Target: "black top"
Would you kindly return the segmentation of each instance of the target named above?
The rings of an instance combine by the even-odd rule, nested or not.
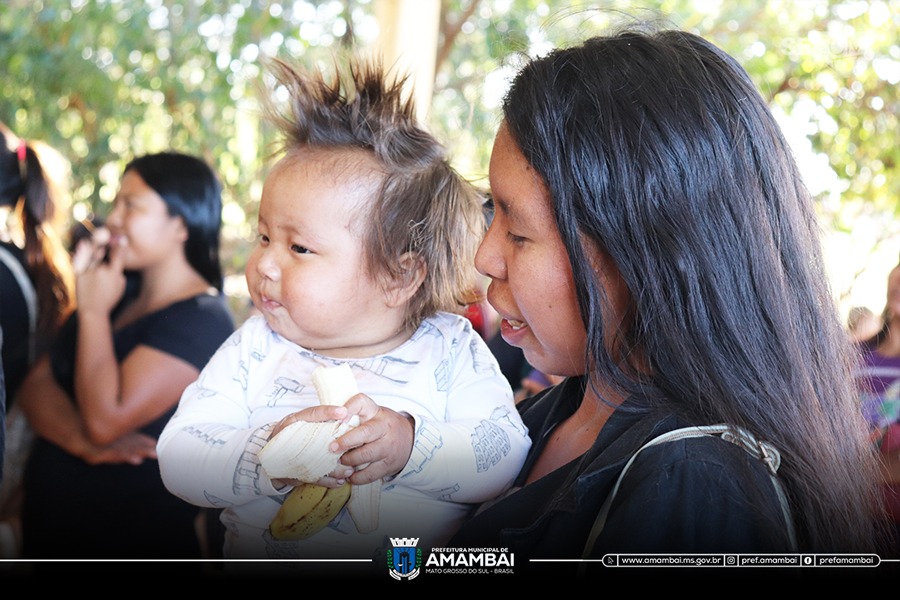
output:
[[[139,466],[120,464],[89,465],[39,437],[26,466],[23,523],[24,558],[192,558],[201,555],[193,524],[199,509],[175,497],[163,486],[156,460],[147,460]],[[115,352],[119,363],[139,345],[150,346],[182,359],[201,369],[235,328],[224,297],[203,295],[179,302],[146,316],[114,333]],[[51,358],[55,378],[71,397],[73,386],[73,363],[76,323],[74,314],[66,324]],[[174,408],[142,428],[143,433],[157,437],[174,412]]]
[[[31,340],[29,329],[29,313],[25,295],[18,280],[5,262],[0,259],[0,329],[3,333],[2,338],[2,366],[5,382],[5,392],[8,408],[12,405],[15,393],[27,373],[29,365],[29,351]],[[24,256],[21,249],[10,243],[0,241],[0,252],[7,251],[6,256],[13,258],[25,269]]]
[[[529,559],[600,558],[610,553],[727,553],[792,552],[778,496],[764,463],[737,446],[720,438],[704,437],[671,442],[644,449],[630,468],[613,502],[604,529],[591,549],[584,547],[596,516],[628,459],[646,442],[661,433],[687,425],[670,416],[653,415],[636,409],[638,399],[630,398],[613,413],[590,450],[567,465],[483,508],[447,543],[450,547],[505,547],[516,554],[516,573],[572,574],[580,563],[529,563]],[[516,485],[521,487],[555,427],[576,410],[583,395],[584,379],[572,377],[518,405],[534,443]],[[594,570],[604,569],[595,563],[586,563]]]

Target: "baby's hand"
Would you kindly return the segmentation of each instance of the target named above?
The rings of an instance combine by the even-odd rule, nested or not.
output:
[[[293,423],[299,421],[322,422],[335,419],[326,415],[320,415],[318,409],[324,407],[315,407],[301,410],[297,412],[287,415],[282,420],[275,424],[270,435],[270,439],[287,427]]]
[[[344,406],[328,405],[319,405],[307,408],[287,416],[274,426],[272,436],[295,421],[321,422],[335,420],[346,422],[356,414],[361,423],[333,442],[330,447],[331,452],[342,454],[340,466],[327,476],[320,479],[316,483],[329,487],[341,486],[347,479],[354,484],[364,484],[399,473],[407,463],[411,454],[414,437],[414,421],[411,417],[377,405],[371,398],[363,394],[356,394]],[[283,483],[295,485],[299,482],[285,480],[279,480]]]
[[[411,454],[414,438],[414,421],[411,417],[377,405],[371,398],[360,393],[346,402],[342,408],[347,411],[347,416],[358,415],[360,419],[360,424],[333,442],[330,447],[333,452],[342,453],[341,463],[354,469],[354,473],[348,477],[352,484],[364,484],[399,473],[407,463]]]

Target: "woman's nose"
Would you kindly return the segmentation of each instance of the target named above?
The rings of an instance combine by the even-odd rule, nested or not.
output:
[[[121,226],[121,211],[118,204],[114,204],[112,208],[105,218],[104,222],[106,226],[119,227]]]
[[[497,237],[499,233],[493,223],[488,229],[477,251],[475,258],[475,267],[481,274],[494,279],[506,279],[506,266],[499,246]]]

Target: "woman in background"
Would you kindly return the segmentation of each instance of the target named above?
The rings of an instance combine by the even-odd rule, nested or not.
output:
[[[4,124],[0,122],[0,347],[1,395],[5,402],[0,402],[0,558],[13,558],[19,553],[22,470],[32,443],[32,434],[16,401],[20,385],[37,356],[46,351],[62,322],[71,311],[74,303],[74,283],[69,256],[58,233],[60,191],[51,173],[46,172],[35,146],[17,136]]]
[[[34,359],[47,348],[58,328],[73,307],[74,294],[70,258],[55,227],[57,205],[52,192],[53,188],[36,152],[24,139],[15,136],[9,128],[0,122],[0,209],[8,210],[6,227],[0,224],[0,325],[4,333],[2,359],[6,382],[7,408],[12,406],[16,392]]]
[[[106,217],[106,228],[77,248],[73,260],[76,273],[77,312],[67,322],[51,352],[37,363],[21,387],[21,403],[38,438],[26,468],[23,532],[24,558],[198,558],[202,550],[194,528],[199,510],[170,494],[163,485],[155,457],[155,440],[173,412],[183,391],[234,328],[223,294],[219,254],[221,214],[220,185],[212,170],[199,158],[177,153],[160,153],[137,158],[126,166],[112,212]]]
[[[871,427],[871,437],[879,452],[883,467],[884,483],[882,488],[884,504],[900,538],[900,263],[890,271],[888,276],[886,304],[882,316],[882,326],[874,335],[860,341],[863,363],[857,379],[860,386],[862,411]],[[896,556],[900,556],[900,545],[895,550]]]

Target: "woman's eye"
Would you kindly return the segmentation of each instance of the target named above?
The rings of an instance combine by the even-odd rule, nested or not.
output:
[[[525,242],[526,238],[516,235],[510,232],[507,232],[507,239],[511,242],[515,244],[520,244]]]
[[[309,252],[309,251],[306,247],[295,244],[291,245],[291,251],[295,253],[302,254],[310,253]]]

